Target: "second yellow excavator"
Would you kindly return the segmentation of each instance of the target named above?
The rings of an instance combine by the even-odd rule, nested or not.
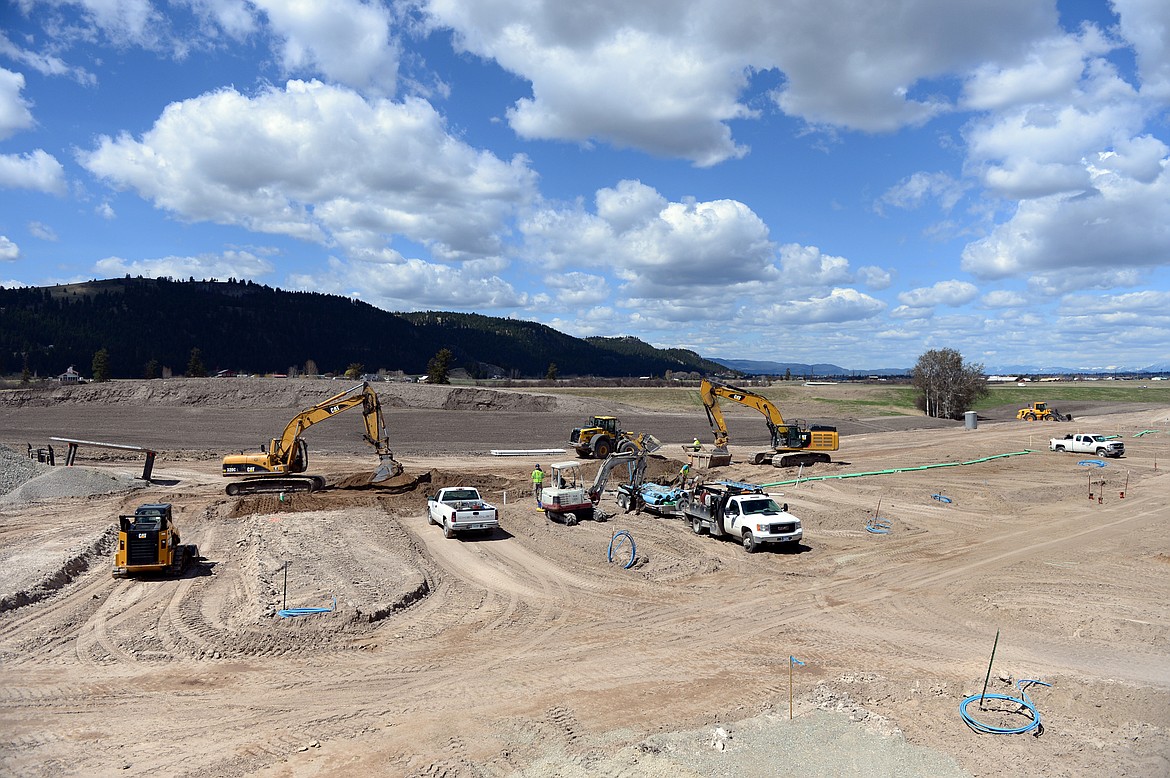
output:
[[[700,395],[715,435],[715,443],[711,458],[711,466],[727,465],[731,461],[727,446],[730,437],[717,399],[721,397],[755,409],[765,416],[771,435],[771,451],[755,453],[752,464],[772,464],[777,467],[804,465],[819,462],[831,462],[830,452],[839,449],[839,435],[836,427],[819,425],[807,426],[801,421],[788,423],[773,403],[764,397],[744,389],[706,379],[700,383]]]
[[[222,476],[244,479],[227,485],[226,494],[233,495],[267,492],[314,491],[325,488],[325,478],[319,475],[297,475],[305,472],[308,463],[307,446],[301,435],[309,426],[354,407],[362,406],[365,425],[364,439],[375,448],[381,462],[371,476],[370,483],[379,483],[402,473],[402,465],[394,459],[389,444],[378,396],[366,381],[328,398],[296,415],[287,425],[280,437],[272,440],[268,447],[255,454],[236,454],[225,456],[222,463]]]

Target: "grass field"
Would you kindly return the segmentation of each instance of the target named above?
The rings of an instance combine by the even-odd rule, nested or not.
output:
[[[901,384],[844,383],[810,386],[795,382],[749,388],[768,399],[787,416],[790,408],[799,409],[792,413],[813,416],[847,416],[859,418],[920,414],[915,405],[916,390],[912,386]],[[975,404],[973,410],[984,410],[1009,405],[1024,407],[1034,401],[1044,401],[1057,406],[1063,401],[1120,402],[1170,404],[1170,382],[1111,382],[1073,382],[1035,383],[1024,386],[991,386],[989,395]],[[678,413],[703,412],[697,387],[540,387],[539,391],[621,403],[655,412]],[[721,407],[727,415],[755,411],[723,400]]]

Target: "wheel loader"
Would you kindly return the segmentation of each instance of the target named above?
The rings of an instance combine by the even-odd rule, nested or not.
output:
[[[570,443],[579,458],[594,458],[603,460],[615,453],[646,451],[647,455],[661,448],[661,442],[650,433],[633,433],[621,429],[619,420],[612,416],[592,416],[583,427],[573,429],[570,435]]]
[[[1020,420],[1034,421],[1038,420],[1045,421],[1072,421],[1072,415],[1061,414],[1059,410],[1049,408],[1046,402],[1033,402],[1027,408],[1019,409],[1016,418]]]
[[[119,516],[118,541],[113,570],[113,577],[125,577],[136,574],[149,573],[162,573],[179,576],[200,558],[197,546],[181,544],[179,531],[173,520],[172,506],[168,503],[152,503],[139,506],[133,514]]]

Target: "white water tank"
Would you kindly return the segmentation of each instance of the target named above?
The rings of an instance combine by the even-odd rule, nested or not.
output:
[[[977,428],[977,411],[967,411],[965,414],[965,429],[971,430]]]

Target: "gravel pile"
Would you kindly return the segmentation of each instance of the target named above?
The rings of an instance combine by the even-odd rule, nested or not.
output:
[[[6,495],[29,480],[52,470],[49,466],[31,459],[27,456],[27,452],[19,452],[0,443],[0,495]]]
[[[71,467],[46,467],[37,474],[20,482],[0,497],[0,505],[16,505],[45,500],[116,493],[141,488],[145,483],[130,476],[93,468],[75,466]],[[8,467],[5,467],[6,480]]]

